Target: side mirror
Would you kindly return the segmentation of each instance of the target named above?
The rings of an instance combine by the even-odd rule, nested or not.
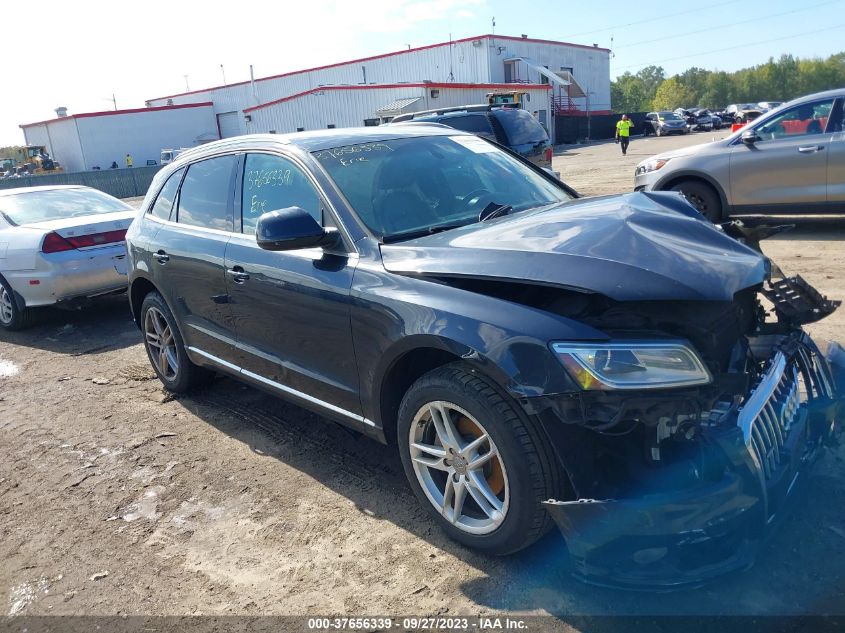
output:
[[[282,209],[276,210],[265,213],[259,217],[256,227],[256,238],[259,247],[266,250],[275,251],[293,250],[316,247],[328,247],[337,244],[339,240],[339,235],[335,229],[323,229],[307,211],[299,207],[289,207]]]
[[[755,130],[747,130],[742,133],[741,138],[742,143],[749,146],[753,146],[757,142],[762,139],[757,135]]]

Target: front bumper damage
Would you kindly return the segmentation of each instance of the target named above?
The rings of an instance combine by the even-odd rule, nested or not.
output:
[[[662,478],[682,484],[663,483],[653,489],[639,489],[633,494],[601,499],[587,498],[565,501],[550,499],[544,504],[566,539],[576,577],[594,584],[631,588],[664,589],[700,584],[723,574],[752,565],[760,545],[800,492],[812,467],[835,432],[837,419],[845,409],[845,350],[832,343],[824,356],[810,337],[793,324],[785,327],[781,321],[776,333],[762,334],[751,344],[766,349],[766,367],[737,406],[722,412],[722,418],[705,432],[700,444],[707,446],[709,464],[720,463],[716,474],[689,476],[697,467],[688,465],[678,471],[667,467]]]

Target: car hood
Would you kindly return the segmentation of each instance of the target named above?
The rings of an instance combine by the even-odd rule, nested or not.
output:
[[[696,154],[706,150],[706,149],[715,144],[712,142],[708,142],[671,151],[662,152],[651,157],[640,164],[645,163],[658,159],[663,159],[678,158]],[[714,142],[718,143],[719,141]]]
[[[739,243],[705,220],[677,193],[644,192],[607,197],[582,199],[532,211],[522,212],[405,242],[380,246],[384,265],[390,272],[427,277],[460,277],[507,280],[599,293],[617,301],[646,300],[731,300],[737,291],[763,282],[768,276],[769,262],[758,253]]]

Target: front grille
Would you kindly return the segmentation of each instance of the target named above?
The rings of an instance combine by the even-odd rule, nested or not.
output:
[[[799,388],[799,371],[796,363],[788,361],[782,352],[777,352],[771,363],[769,368],[757,387],[741,410],[738,421],[755,462],[762,471],[766,480],[771,480],[786,457],[785,452],[785,445],[791,429],[797,417],[801,403],[801,396]]]
[[[790,442],[790,433],[799,419],[804,404],[817,398],[828,398],[832,396],[831,385],[815,345],[805,337],[788,357],[782,350],[775,352],[765,373],[739,412],[738,421],[751,456],[767,482],[774,480],[782,464],[790,462],[792,458],[788,453],[788,446],[799,447],[801,443]]]

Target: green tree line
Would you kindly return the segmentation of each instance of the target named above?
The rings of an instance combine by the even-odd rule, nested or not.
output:
[[[732,72],[714,71],[693,67],[680,74],[666,78],[663,67],[648,66],[636,73],[626,72],[611,83],[611,99],[614,112],[632,112],[693,107],[722,108],[732,103],[755,102],[766,100],[786,101],[804,95],[824,90],[845,87],[845,51],[826,58],[797,59],[791,55],[783,55],[778,59],[770,58],[766,63]]]

